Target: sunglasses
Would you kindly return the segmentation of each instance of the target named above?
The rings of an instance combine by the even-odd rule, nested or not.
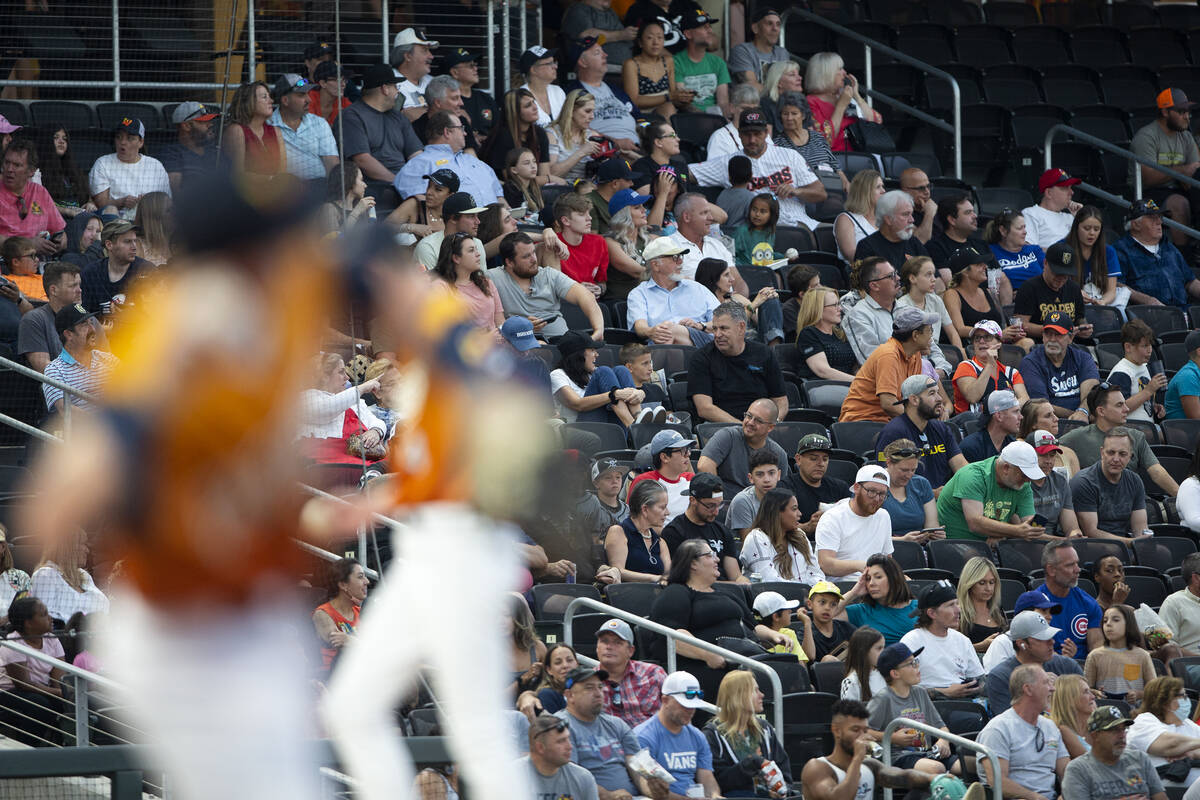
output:
[[[567,729],[568,725],[564,720],[558,719],[556,724],[553,727],[547,728],[538,732],[534,735],[534,739],[535,739],[547,733],[554,732],[558,733]]]
[[[703,690],[696,688],[698,689],[689,689],[679,692],[672,692],[670,696],[681,696],[690,700],[699,699],[703,699],[704,695]]]
[[[914,448],[906,448],[894,451],[890,457],[892,459],[904,459],[916,457],[920,455],[921,451]]]

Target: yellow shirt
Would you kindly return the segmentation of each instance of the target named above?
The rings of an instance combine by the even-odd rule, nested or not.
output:
[[[795,654],[800,662],[805,662],[809,660],[800,643],[796,633],[791,627],[785,627],[777,631],[789,640],[786,644],[778,645],[768,648],[768,652],[775,653],[788,653]]]

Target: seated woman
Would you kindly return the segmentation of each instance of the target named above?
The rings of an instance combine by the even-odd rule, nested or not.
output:
[[[44,602],[52,618],[65,621],[78,611],[86,614],[109,611],[109,599],[96,585],[91,575],[85,568],[89,553],[86,532],[79,528],[73,536],[59,537],[32,574],[30,584],[30,594]]]
[[[869,122],[882,123],[882,116],[871,107],[859,91],[859,84],[854,76],[846,72],[841,56],[832,52],[814,54],[808,62],[804,83],[808,93],[807,98],[817,126],[835,152],[853,150],[846,138],[846,130],[858,116]]]
[[[679,545],[674,553],[666,587],[656,600],[651,610],[650,619],[678,631],[726,648],[760,649],[758,642],[768,645],[787,645],[786,637],[762,624],[755,624],[753,613],[741,595],[715,590],[714,585],[719,577],[718,560],[707,541],[692,538]],[[727,668],[725,658],[680,641],[677,646],[677,669],[692,673],[710,697],[714,695]],[[665,640],[655,644],[654,660],[665,659]]]
[[[366,195],[367,188],[361,169],[354,162],[343,162],[332,167],[327,176],[325,201],[319,210],[317,223],[320,231],[324,234],[349,231],[358,224],[367,221],[375,204],[375,198]],[[417,226],[401,224],[399,230],[421,236],[427,234],[417,233]],[[399,209],[392,214],[400,214]]]
[[[1010,209],[1002,212],[988,223],[984,236],[999,266],[1009,281],[1015,293],[1025,281],[1036,277],[1043,273],[1045,254],[1041,247],[1027,242],[1026,236],[1027,228],[1024,216],[1019,212]]]
[[[450,195],[459,191],[460,183],[459,176],[449,169],[443,168],[432,172],[428,177],[427,189],[423,196],[415,195],[404,200],[396,210],[388,217],[388,221],[396,225],[400,231],[410,233],[419,238],[444,230],[444,221],[442,217],[442,204]],[[365,182],[361,191],[365,192]]]
[[[666,490],[657,481],[643,480],[635,486],[629,497],[629,516],[620,523],[609,528],[605,536],[604,547],[608,564],[620,571],[621,582],[653,582],[662,583],[671,566],[671,557],[666,543],[660,537],[666,520],[668,500]]]
[[[60,735],[57,724],[58,715],[62,713],[65,671],[61,668],[22,654],[8,648],[0,648],[0,663],[4,664],[0,676],[0,732],[16,741],[32,746],[59,745]],[[12,631],[7,637],[53,658],[63,660],[64,650],[57,638],[45,636],[52,631],[52,621],[44,603],[36,597],[26,596],[13,601],[7,612]]]
[[[1044,431],[1057,438],[1059,432],[1058,418],[1051,403],[1046,398],[1033,398],[1024,403],[1021,408],[1022,420],[1019,436],[1026,440],[1038,431]],[[1081,469],[1077,454],[1073,449],[1060,443],[1055,439],[1055,445],[1061,452],[1054,455],[1055,461],[1052,468],[1069,479]]]
[[[510,91],[504,96],[504,113],[483,145],[480,158],[487,163],[498,173],[503,169],[505,160],[509,152],[516,147],[525,147],[532,151],[538,163],[537,184],[543,185],[550,180],[550,148],[546,130],[538,124],[539,111],[537,102],[533,94],[527,89],[518,88]],[[556,178],[553,182],[562,182]]]
[[[834,219],[834,233],[840,257],[848,264],[852,264],[858,243],[876,231],[875,202],[886,192],[881,174],[874,170],[863,170],[855,174],[849,185],[843,211]]]
[[[568,422],[583,421],[613,422],[627,427],[637,421],[644,411],[654,411],[640,408],[645,395],[641,390],[634,388],[632,376],[624,365],[614,367],[596,366],[597,352],[603,345],[578,331],[568,331],[556,344],[562,358],[561,366],[551,372],[551,384],[559,416]]]
[[[791,490],[782,487],[769,490],[764,496],[751,528],[745,535],[740,557],[745,574],[758,573],[764,581],[793,581],[811,586],[826,579],[807,536],[800,527],[801,514],[795,494]]]
[[[30,576],[24,571],[15,567],[10,545],[8,541],[9,535],[6,527],[0,524],[0,616],[0,626],[7,623],[7,608],[18,595],[29,591],[31,583]]]
[[[1075,279],[1081,289],[1085,302],[1119,308],[1124,312],[1132,293],[1128,286],[1122,284],[1123,272],[1116,250],[1106,242],[1103,215],[1099,208],[1085,204],[1075,215],[1070,231],[1064,241],[1073,248],[1077,268]]]
[[[470,316],[476,327],[491,335],[496,342],[500,341],[499,327],[503,325],[505,317],[498,290],[482,268],[482,259],[470,234],[466,232],[460,232],[443,239],[437,261],[430,274],[440,279],[449,290],[460,297],[468,307]]]
[[[859,364],[840,324],[844,313],[836,291],[826,287],[818,286],[805,292],[801,302],[796,324],[798,331],[794,359],[785,365],[803,379],[822,379],[852,382]]]
[[[163,192],[151,192],[141,196],[134,222],[138,231],[137,246],[137,256],[157,266],[161,266],[172,259],[172,238],[174,231],[174,222],[171,197]]]
[[[776,113],[779,123],[775,128],[774,144],[799,152],[811,169],[827,174],[836,174],[841,180],[843,193],[848,193],[851,185],[840,164],[822,133],[816,129],[816,124],[805,97],[800,92],[785,92],[778,100]]]
[[[265,181],[287,172],[286,150],[280,132],[267,122],[275,108],[268,86],[262,80],[240,85],[235,91],[229,105],[228,120],[221,143],[235,172],[258,180]]]
[[[510,672],[512,680],[508,687],[508,695],[515,699],[524,693],[534,690],[541,684],[544,668],[543,664],[546,654],[546,646],[536,635],[533,615],[523,596],[512,592],[506,617],[507,633],[510,639]]]
[[[554,714],[566,707],[566,702],[563,694],[566,676],[579,666],[575,651],[569,644],[557,643],[547,648],[543,663],[543,682],[536,695],[546,713]]]
[[[656,17],[649,17],[643,20],[634,40],[635,55],[622,64],[622,87],[639,112],[636,116],[647,117],[654,114],[665,120],[671,119],[676,113],[676,107],[673,101],[679,94],[675,80],[675,63],[666,50],[663,23]]]
[[[687,160],[681,156],[680,137],[671,124],[665,121],[654,121],[642,126],[639,132],[643,148],[647,154],[633,162],[631,166],[639,192],[650,192],[658,174],[664,167],[671,167],[678,179],[689,185],[695,185],[689,170]]]
[[[549,173],[559,182],[573,183],[585,177],[589,163],[604,149],[604,145],[594,140],[601,135],[590,128],[594,116],[596,99],[583,88],[573,90],[569,93],[554,124],[544,128],[549,148]],[[534,159],[534,185],[538,185],[537,177],[540,167],[531,148],[523,147],[522,150],[528,150]]]
[[[884,465],[891,481],[883,507],[891,519],[893,538],[923,544],[933,538],[945,538],[945,531],[930,530],[938,527],[936,504],[932,487],[928,480],[915,473],[919,464],[920,449],[909,439],[899,439],[889,443],[883,451]]]
[[[783,332],[782,306],[778,298],[778,292],[774,287],[766,286],[759,290],[752,301],[734,291],[735,266],[717,258],[704,258],[697,265],[695,280],[713,293],[719,303],[730,301],[738,302],[746,311],[751,327],[747,332],[747,337],[769,344],[782,340]]]
[[[41,183],[54,200],[63,218],[70,219],[84,212],[98,210],[90,198],[87,175],[76,163],[70,145],[70,134],[64,127],[48,126],[38,134],[36,145]]]
[[[1151,764],[1156,768],[1175,762],[1180,773],[1170,779],[1190,785],[1200,778],[1200,769],[1194,768],[1188,769],[1188,759],[1200,758],[1200,727],[1192,719],[1192,702],[1184,690],[1182,679],[1171,677],[1157,677],[1146,684],[1141,706],[1134,711],[1134,723],[1127,731],[1127,749],[1145,751],[1151,758]]]
[[[333,564],[330,570],[326,601],[314,610],[312,620],[316,633],[322,644],[322,671],[326,673],[331,669],[334,660],[341,649],[352,640],[358,624],[361,607],[368,593],[369,581],[360,563],[352,558],[343,558]]]
[[[766,115],[773,131],[777,134],[784,129],[779,117],[780,101],[786,94],[804,94],[803,77],[798,63],[790,60],[775,62],[767,67],[759,104]]]
[[[604,300],[626,300],[630,291],[645,279],[645,268],[641,253],[649,242],[647,237],[648,213],[646,204],[637,202],[638,194],[631,192],[618,192],[609,202],[611,216],[608,232],[604,235],[609,257],[609,267]]]
[[[1001,593],[999,576],[995,565],[988,559],[976,555],[966,562],[959,577],[957,592],[960,605],[959,631],[969,638],[978,654],[984,654],[1006,627],[1006,620],[1000,604]]]
[[[1051,700],[1050,717],[1057,724],[1069,756],[1073,759],[1090,752],[1092,745],[1087,726],[1087,719],[1096,708],[1096,699],[1084,677],[1075,673],[1057,676]]]
[[[895,644],[904,634],[913,629],[915,620],[913,614],[917,605],[900,565],[892,556],[876,553],[867,559],[865,569],[855,584],[843,598],[842,616],[855,626],[868,625],[882,632],[888,645]]]
[[[308,458],[320,463],[360,464],[365,456],[368,462],[377,462],[384,459],[388,430],[362,399],[362,395],[378,390],[380,385],[377,379],[346,387],[348,379],[344,362],[338,354],[324,353],[314,360],[314,386],[301,393],[302,422],[298,435],[302,453]],[[350,437],[359,434],[360,450],[354,454],[348,452]]]
[[[724,797],[763,797],[780,795],[769,790],[762,771],[765,762],[775,762],[785,787],[790,786],[792,779],[790,759],[779,737],[763,715],[763,693],[758,686],[753,673],[743,670],[727,673],[721,681],[717,696],[718,714],[705,725],[703,731],[712,752],[712,771]]]

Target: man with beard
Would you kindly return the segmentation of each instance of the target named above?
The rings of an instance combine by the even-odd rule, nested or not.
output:
[[[1062,800],[1117,800],[1122,797],[1137,800],[1166,800],[1167,796],[1156,770],[1145,751],[1126,748],[1127,728],[1134,723],[1119,709],[1113,706],[1104,706],[1092,711],[1087,722],[1087,730],[1091,740],[1091,750],[1069,763],[1064,774],[1062,785]]]
[[[819,506],[834,504],[850,495],[850,487],[845,481],[826,475],[833,443],[825,436],[818,433],[810,433],[800,440],[795,457],[796,473],[787,475],[779,485],[790,490],[796,495],[801,520],[800,527],[807,535],[813,535],[823,512]]]
[[[876,441],[876,447],[882,461],[882,450],[891,442],[900,439],[907,439],[917,443],[921,450],[917,473],[929,480],[936,493],[949,480],[951,475],[967,463],[948,424],[942,421],[946,406],[939,384],[928,376],[920,374],[908,377],[901,385],[902,412],[881,430]]]
[[[1033,447],[1024,441],[1016,441],[1006,446],[998,456],[966,465],[955,473],[946,484],[937,501],[938,518],[945,527],[947,538],[969,539],[981,541],[1009,538],[1024,540],[1040,538],[1044,533],[1044,527],[1033,525],[1034,503],[1029,480],[1039,480],[1046,477],[1038,465],[1037,454]]]
[[[991,393],[986,400],[986,413],[982,419],[983,427],[963,439],[960,445],[960,450],[968,462],[976,462],[997,455],[1005,446],[1013,441],[1019,432],[1021,421],[1020,408],[1021,404],[1015,394],[1008,390],[999,390]]]
[[[1031,398],[1047,398],[1058,417],[1087,422],[1088,412],[1083,401],[1100,379],[1095,360],[1086,350],[1072,344],[1075,328],[1072,318],[1062,311],[1054,311],[1044,316],[1042,332],[1043,344],[1034,348],[1020,363],[1019,370],[1025,381],[1027,392]]]
[[[584,287],[557,270],[538,266],[535,245],[528,235],[520,231],[507,234],[500,242],[500,253],[504,266],[487,270],[487,276],[496,285],[506,316],[525,315],[533,325],[534,334],[542,336],[560,336],[568,330],[561,316],[561,304],[564,300],[579,307],[593,327],[592,338],[598,340],[603,339],[604,327],[602,314],[594,296]]]
[[[912,256],[929,256],[926,248],[914,234],[916,228],[914,224],[914,206],[912,197],[904,190],[893,190],[882,195],[876,203],[876,220],[877,230],[859,242],[855,251],[855,261],[872,256],[883,258],[893,265],[902,265]]]
[[[1104,641],[1101,628],[1103,612],[1098,603],[1092,596],[1078,585],[1081,566],[1078,553],[1069,540],[1056,539],[1048,542],[1043,548],[1041,563],[1045,576],[1043,584],[1034,588],[1054,604],[1059,605],[1059,611],[1052,613],[1049,623],[1055,628],[1055,642],[1061,644],[1070,639],[1075,646],[1074,658],[1085,659],[1089,650],[1104,647]],[[1009,631],[1015,643],[1019,637]]]
[[[662,237],[651,242],[642,252],[649,279],[636,287],[629,293],[627,314],[628,328],[653,344],[678,344],[702,347],[712,341],[712,315],[719,304],[710,291],[694,281],[682,276],[682,260],[688,249],[680,246],[669,237]]]
[[[719,797],[722,793],[712,770],[712,752],[707,739],[702,732],[691,724],[696,709],[705,706],[699,681],[687,671],[676,671],[667,676],[662,685],[662,702],[657,714],[634,728],[634,733],[642,746],[648,749],[656,761],[671,773],[673,780],[670,786],[671,796],[692,796],[690,789],[694,783],[703,786],[705,797]]]
[[[723,483],[717,476],[707,473],[698,473],[692,478],[688,487],[682,492],[689,497],[688,505],[684,513],[677,516],[663,528],[662,537],[672,555],[683,542],[692,539],[701,539],[707,542],[717,558],[720,580],[738,583],[750,583],[743,575],[738,560],[740,547],[737,540],[727,526],[717,520],[723,498]]]
[[[893,552],[890,516],[882,509],[890,484],[888,472],[877,464],[869,464],[858,469],[852,495],[848,500],[840,501],[822,515],[816,526],[815,543],[819,565],[826,576],[855,582],[867,568],[869,559],[878,554],[888,555]],[[853,624],[863,624],[851,618]]]
[[[1132,291],[1130,303],[1153,305],[1167,304],[1183,307],[1192,299],[1200,298],[1200,284],[1179,248],[1163,235],[1162,211],[1153,199],[1140,199],[1134,201],[1126,216],[1126,235],[1118,239],[1113,245],[1125,273],[1125,282]]]
[[[213,146],[214,136],[212,123],[219,115],[195,100],[179,104],[171,114],[171,123],[177,127],[177,141],[163,148],[159,158],[167,172],[172,191],[178,191],[185,181],[212,170],[217,164],[217,152]]]
[[[1130,149],[1136,154],[1179,173],[1193,177],[1200,166],[1200,151],[1190,131],[1191,113],[1194,105],[1180,89],[1166,88],[1158,94],[1156,100],[1158,118],[1137,131],[1134,135]],[[1190,224],[1192,209],[1188,189],[1177,181],[1168,173],[1130,161],[1129,187],[1134,187],[1134,170],[1140,170],[1144,198],[1156,200],[1175,220]],[[1172,240],[1176,246],[1184,246],[1188,241],[1182,231],[1173,231]]]
[[[119,360],[111,354],[96,349],[99,327],[95,319],[96,314],[86,311],[82,305],[76,303],[64,307],[55,316],[55,325],[64,348],[55,359],[49,362],[45,370],[46,376],[86,393],[95,394],[101,389]],[[76,395],[66,395],[60,388],[45,383],[42,387],[48,411],[61,413],[67,400],[78,408],[91,409],[92,405],[89,401]]]
[[[286,168],[289,173],[305,181],[320,181],[323,188],[329,170],[339,162],[337,145],[328,122],[318,115],[309,113],[311,84],[299,75],[291,73],[281,76],[272,90],[277,106],[267,122],[279,130],[284,143],[286,154]]]

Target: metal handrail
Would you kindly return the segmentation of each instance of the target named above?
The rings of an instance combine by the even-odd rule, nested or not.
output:
[[[957,80],[947,72],[806,10],[794,7],[785,10],[781,15],[780,45],[786,47],[786,22],[792,14],[864,45],[866,93],[870,96],[902,109],[912,116],[933,126],[951,133],[954,140],[954,170],[956,179],[962,180],[962,150],[961,91]],[[948,123],[921,110],[872,89],[873,78],[872,51],[877,51],[949,83],[953,93],[953,123]]]
[[[1069,134],[1072,138],[1095,147],[1121,156],[1125,159],[1170,175],[1175,179],[1187,185],[1200,189],[1200,180],[1158,164],[1151,160],[1066,124],[1060,123],[1047,130],[1044,142],[1044,157],[1045,169],[1052,169],[1052,153],[1054,135],[1061,132]],[[1080,183],[1080,188],[1127,209],[1132,205],[1129,201],[1086,183]],[[1163,225],[1179,230],[1194,238],[1200,239],[1200,231],[1163,216]],[[1142,182],[1140,169],[1134,171],[1134,190],[1135,198],[1142,198]]]
[[[62,442],[69,431],[73,404],[65,399],[66,394],[74,395],[94,404],[99,402],[94,395],[47,376],[42,373],[7,358],[0,357],[0,368],[5,368],[44,384],[57,388],[64,393],[63,418],[63,427],[64,437],[60,437],[24,422],[4,413],[0,413],[0,421],[26,434],[43,441],[54,442]]]
[[[774,724],[777,738],[783,743],[783,696],[782,685],[778,673],[765,664],[689,635],[681,634],[676,630],[634,614],[586,597],[577,597],[568,604],[564,613],[564,638],[566,644],[572,645],[573,632],[571,623],[578,608],[593,609],[663,636],[667,638],[667,672],[674,672],[676,667],[675,642],[682,642],[721,656],[727,660],[768,676],[772,688]]]
[[[1001,781],[998,779],[1001,774],[998,756],[990,748],[955,734],[934,727],[929,724],[905,718],[899,717],[889,722],[883,733],[882,744],[885,765],[891,765],[891,735],[897,728],[909,728],[921,731],[936,738],[944,739],[960,748],[964,748],[980,753],[988,758],[992,765],[992,773],[997,779],[992,787],[994,800],[1003,800]],[[892,788],[884,787],[884,800],[892,800],[893,794]]]

